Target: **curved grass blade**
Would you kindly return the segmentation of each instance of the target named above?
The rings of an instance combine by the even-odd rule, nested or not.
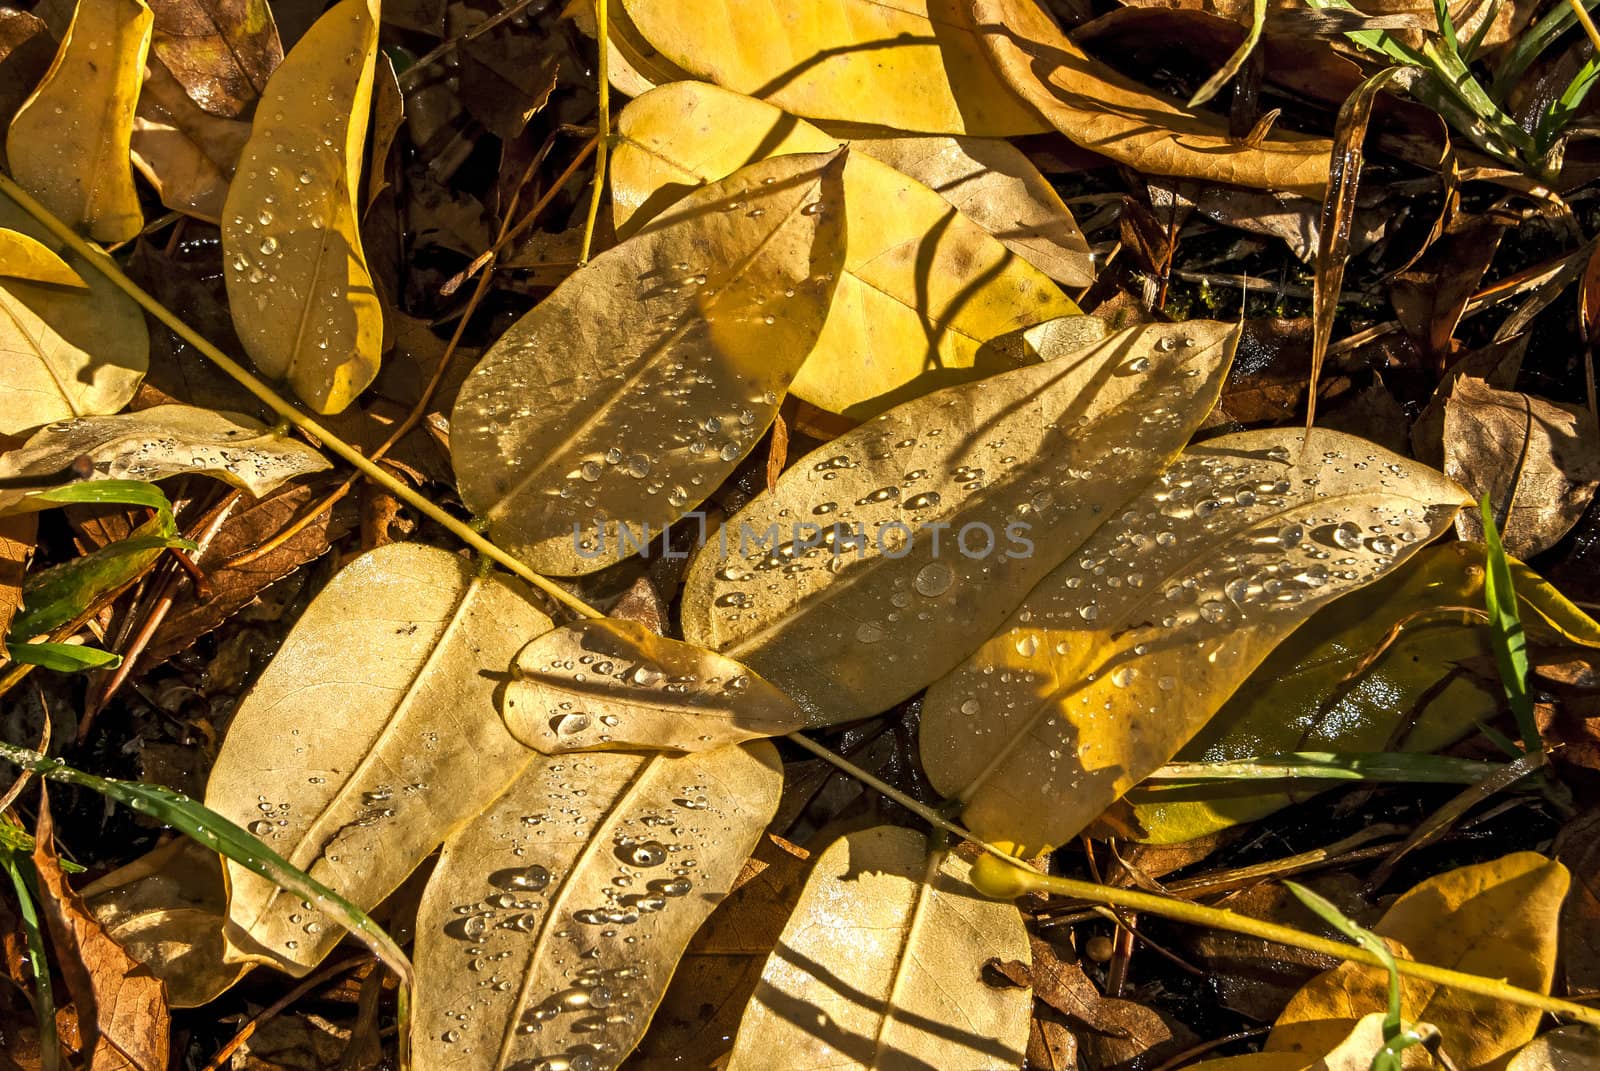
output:
[[[1350,753],[1326,752],[1294,752],[1223,762],[1168,763],[1147,778],[1168,783],[1224,780],[1297,779],[1415,783],[1471,784],[1498,769],[1496,764],[1447,756],[1411,754],[1400,752]]]
[[[42,923],[33,895],[16,854],[9,848],[0,849],[0,868],[4,868],[10,876],[19,906],[19,913],[26,944],[27,961],[34,978],[34,1002],[39,1034],[39,1071],[58,1071],[60,1050],[55,1024],[55,1008],[51,978],[42,937]]]
[[[1527,685],[1529,668],[1526,633],[1522,625],[1511,570],[1487,494],[1479,503],[1486,546],[1485,597],[1490,623],[1491,645],[1509,704],[1516,719],[1525,752],[1537,751],[1542,745]]]

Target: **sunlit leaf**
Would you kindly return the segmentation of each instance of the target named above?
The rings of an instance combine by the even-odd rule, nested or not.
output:
[[[527,314],[491,348],[462,386],[451,422],[452,457],[462,498],[501,544],[540,571],[566,575],[590,572],[636,552],[721,483],[770,425],[785,389],[818,338],[844,258],[844,226],[840,178],[846,155],[793,155],[757,163],[687,197],[645,231],[596,258]]]
[[[980,363],[980,346],[994,337],[1078,310],[1051,281],[954,208],[948,198],[874,158],[871,147],[851,152],[843,172],[845,265],[821,336],[790,388],[795,395],[822,408],[862,418],[909,398],[1007,366]],[[612,162],[612,189],[621,233],[627,234],[693,188],[726,176],[753,159],[835,149],[840,140],[764,102],[703,83],[685,82],[659,88],[631,103],[617,120],[622,137]],[[997,214],[1007,212],[995,197]]]
[[[1372,1012],[1356,1021],[1346,1036],[1333,1051],[1321,1055],[1293,1052],[1259,1052],[1206,1060],[1188,1066],[1190,1071],[1371,1071],[1374,1054],[1383,1046],[1384,1012]]]
[[[276,433],[246,415],[171,404],[128,413],[55,422],[39,430],[21,447],[0,456],[0,479],[23,476],[50,476],[86,462],[93,467],[90,480],[127,480],[152,481],[183,473],[212,476],[260,497],[291,479],[329,468],[329,463],[318,451],[302,442]],[[0,512],[34,511],[52,504],[30,490],[0,490]],[[64,486],[75,478],[68,474],[57,481]]]
[[[57,216],[101,242],[120,242],[136,237],[144,222],[128,156],[135,107],[152,32],[153,15],[143,0],[79,0],[70,26],[48,73],[11,122],[5,148],[13,177]]]
[[[1299,431],[1269,430],[1225,436],[1194,447],[1117,511],[1105,510],[1105,525],[1025,598],[1010,619],[968,661],[930,689],[924,706],[920,748],[934,786],[962,803],[964,821],[984,838],[1035,848],[1063,844],[1132,786],[1174,755],[1281,640],[1329,600],[1376,580],[1449,526],[1466,497],[1459,487],[1438,473],[1341,432],[1318,431],[1305,450]]]
[[[18,231],[0,228],[0,276],[18,280],[52,284],[78,289],[86,289],[89,285],[65,261],[49,248],[28,235]]]
[[[342,0],[318,19],[274,72],[257,107],[251,133],[225,201],[222,223],[226,283],[234,326],[253,363],[266,375],[287,380],[297,395],[322,414],[342,411],[376,376],[381,356],[382,313],[363,255],[356,205],[371,98],[377,39],[377,17],[371,0]]]
[[[968,864],[944,851],[931,851],[922,833],[899,827],[879,826],[839,838],[820,856],[742,1019],[727,1071],[755,1071],[772,1067],[776,1053],[786,1071],[852,1071],[876,1068],[964,1067],[1021,1068],[1033,1000],[1027,988],[991,986],[982,976],[983,965],[992,959],[1030,962],[1029,938],[1014,904],[983,899],[966,880]]]
[[[685,756],[596,753],[537,759],[498,801],[447,841],[418,912],[416,958],[420,980],[412,1045],[420,1068],[584,1067],[609,1071],[637,1044],[691,936],[730,888],[777,806],[783,772],[772,744],[756,743]]]
[[[1198,321],[1129,329],[1077,353],[941,391],[895,408],[799,459],[777,483],[732,517],[692,562],[681,602],[685,638],[738,659],[799,701],[814,725],[879,713],[921,689],[954,667],[1000,624],[1026,593],[1171,459],[1215,402],[1238,336],[1226,323]]]
[[[819,4],[805,0],[741,0],[708,6],[698,0],[619,0],[638,32],[670,62],[694,76],[770,102],[791,113],[812,118],[862,122],[905,131],[1002,137],[1039,132],[1046,128],[1037,114],[997,77],[975,32],[955,0],[907,0],[891,5],[864,0]]]
[[[1372,929],[1380,936],[1398,944],[1413,959],[1494,978],[1540,992],[1549,992],[1556,956],[1557,916],[1570,879],[1565,867],[1533,852],[1519,852],[1431,877],[1401,896]],[[1410,976],[1401,977],[1402,1015],[1407,1022],[1427,1022],[1438,1028],[1456,1065],[1464,1071],[1490,1068],[1533,1037],[1542,1013],[1535,1009],[1468,993]],[[1388,981],[1384,970],[1348,962],[1311,980],[1294,996],[1279,1017],[1265,1046],[1267,1051],[1316,1055],[1332,1051],[1364,1015],[1386,1006]]]
[[[736,662],[696,646],[660,636],[634,621],[604,619],[579,622],[541,635],[519,653],[501,705],[509,731],[521,742],[549,755],[581,750],[657,749],[679,751],[706,751],[753,738],[780,735],[800,727],[805,718],[792,700]]]
[[[102,668],[116,667],[122,660],[120,655],[95,648],[76,644],[39,642],[35,643],[6,643],[5,654],[12,662],[34,665],[57,672],[79,672]]]
[[[479,577],[471,563],[449,552],[416,544],[392,544],[356,558],[316,597],[235,714],[208,783],[206,804],[249,830],[284,858],[361,907],[370,908],[398,885],[447,834],[479,811],[517,776],[531,754],[506,733],[494,700],[518,648],[551,625],[511,580]],[[307,972],[334,947],[342,933],[319,910],[230,862],[227,937],[231,961],[272,963],[296,975]]]
[[[1328,176],[1331,142],[1282,130],[1255,147],[1231,140],[1225,118],[1186,108],[1086,55],[1061,32],[1037,0],[972,0],[970,14],[1001,77],[1073,142],[1138,171],[1254,187],[1295,191],[1320,198]]]
[[[6,401],[0,408],[0,434],[17,435],[57,419],[117,412],[130,400],[148,366],[149,337],[141,309],[97,270],[93,269],[7,197],[0,196],[0,228],[26,235],[53,253],[88,289],[0,277],[0,390]]]

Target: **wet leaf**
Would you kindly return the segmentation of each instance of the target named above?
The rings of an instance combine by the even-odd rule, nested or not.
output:
[[[149,337],[140,308],[98,271],[91,268],[6,197],[0,196],[0,227],[22,233],[49,249],[88,285],[86,289],[0,277],[0,387],[7,401],[0,409],[0,434],[16,435],[57,419],[117,412],[131,399],[149,363]]]
[[[391,891],[454,829],[479,811],[517,776],[531,754],[506,733],[494,700],[518,648],[551,626],[512,580],[478,577],[472,563],[448,552],[415,544],[392,544],[363,555],[344,568],[309,606],[235,714],[208,783],[206,804],[246,828],[287,860],[364,909],[372,907]],[[322,913],[230,861],[227,939],[231,961],[271,963],[297,976],[308,971],[337,944],[343,932]]]
[[[1480,722],[1492,721],[1504,709],[1504,693],[1495,674],[1475,675],[1464,667],[1490,664],[1493,654],[1483,618],[1453,608],[1484,606],[1484,546],[1454,543],[1425,549],[1382,580],[1323,608],[1271,652],[1245,683],[1177,755],[1178,762],[1223,762],[1303,750],[1355,753],[1389,750],[1430,753],[1466,735]],[[1237,782],[1179,788],[1148,784],[1129,794],[1143,839],[1163,843],[1184,840],[1264,815],[1307,797],[1326,786],[1306,786],[1288,790]],[[1529,569],[1513,565],[1522,615],[1533,644],[1600,644],[1600,627]],[[1382,647],[1395,627],[1401,627],[1387,647]]]
[[[464,382],[451,420],[451,450],[462,500],[488,523],[495,540],[541,572],[567,575],[591,572],[637,551],[711,492],[758,443],[796,371],[817,340],[845,253],[840,181],[846,155],[794,155],[757,163],[690,195],[644,232],[592,260],[502,336]]]
[[[701,752],[755,738],[782,735],[804,724],[802,712],[787,696],[734,661],[699,647],[660,636],[634,621],[601,619],[584,621],[540,635],[518,654],[501,706],[509,730],[522,743],[548,755],[583,750],[653,749]]]
[[[1568,992],[1591,991],[1600,986],[1600,835],[1600,812],[1590,809],[1579,813],[1562,828],[1553,846],[1554,855],[1572,873],[1573,887],[1563,906],[1560,924],[1560,958]]]
[[[845,228],[844,270],[820,337],[790,388],[795,395],[824,409],[862,419],[903,400],[996,370],[993,360],[983,362],[979,348],[994,337],[1078,310],[1043,274],[1016,257],[933,190],[873,158],[871,148],[850,152],[843,173]],[[652,91],[629,105],[617,121],[622,137],[612,165],[612,189],[621,234],[627,234],[692,188],[726,176],[754,158],[833,150],[840,140],[763,102],[702,83],[687,82]]]
[[[1384,1012],[1373,1012],[1358,1019],[1343,1040],[1329,1053],[1321,1055],[1307,1053],[1261,1052],[1202,1061],[1191,1066],[1193,1071],[1371,1071],[1375,1054],[1384,1044]]]
[[[82,889],[82,896],[88,908],[110,937],[126,949],[131,957],[164,982],[171,1007],[184,1008],[205,1005],[233,984],[247,969],[246,965],[224,963],[222,932],[226,901],[220,856],[187,837],[177,837]]]
[[[284,55],[268,0],[153,0],[154,31],[151,49],[190,99],[207,112],[225,118],[242,118],[259,97]]]
[[[783,774],[773,745],[758,742],[687,756],[594,753],[535,760],[502,798],[447,841],[418,912],[416,961],[420,982],[412,1042],[419,1066],[467,1069],[538,1065],[612,1068],[637,1044],[690,937],[727,893],[777,806]]]
[[[1194,447],[1123,506],[1106,512],[1105,525],[1030,593],[1003,626],[961,666],[930,689],[924,705],[921,739],[924,765],[936,789],[962,802],[964,819],[981,837],[1023,845],[1027,853],[1063,843],[1187,742],[1280,641],[1331,599],[1377,580],[1450,525],[1458,508],[1471,500],[1442,475],[1351,436],[1319,429],[1307,445],[1301,432],[1275,429],[1224,436]]]
[[[48,74],[10,122],[6,151],[13,178],[62,220],[101,242],[122,242],[137,236],[144,222],[127,155],[135,108],[154,19],[144,0],[80,0]]]
[[[730,5],[714,16],[692,0],[622,0],[621,5],[642,37],[673,64],[697,77],[769,102],[793,114],[811,118],[861,122],[911,132],[1007,137],[1046,130],[1038,115],[997,77],[957,0],[910,0],[893,6],[862,0],[819,6],[794,4],[793,0],[761,0]]]
[[[1519,852],[1431,877],[1401,896],[1372,929],[1377,935],[1402,946],[1412,959],[1470,973],[1503,979],[1513,985],[1548,993],[1555,963],[1557,918],[1569,880],[1565,867],[1533,852]],[[1535,1009],[1470,994],[1407,975],[1400,980],[1403,1019],[1430,1023],[1440,1030],[1451,1058],[1464,1071],[1490,1067],[1533,1038],[1542,1013]],[[1332,1051],[1367,1013],[1384,1008],[1389,987],[1386,971],[1348,962],[1311,980],[1291,1001],[1276,1021],[1265,1051],[1319,1054]]]
[[[1171,459],[1215,401],[1237,338],[1228,324],[1196,322],[1129,329],[1071,355],[930,394],[877,417],[797,461],[771,490],[762,493],[731,518],[691,563],[681,605],[685,638],[743,662],[797,700],[815,725],[873,715],[910,696],[953,668],[1003,620],[1030,589],[1137,490],[1136,474],[1152,475]]]
[[[87,289],[88,285],[64,260],[42,243],[19,231],[0,229],[0,276],[11,279],[51,284],[78,289]]]
[[[168,69],[157,60],[151,60],[139,99],[131,145],[134,164],[156,189],[164,206],[212,223],[220,221],[229,184],[251,131],[248,122],[208,114],[189,98]]]
[[[277,433],[245,415],[177,405],[165,405],[130,413],[55,422],[37,431],[22,447],[0,455],[0,479],[61,473],[86,458],[94,470],[90,480],[153,481],[184,473],[212,476],[258,496],[266,494],[286,481],[331,467],[317,449]],[[0,512],[30,511],[50,507],[31,490],[0,490]],[[75,477],[69,475],[43,487],[71,484]]]
[[[0,519],[0,636],[9,631],[12,620],[22,603],[22,584],[27,562],[35,548],[37,529],[37,518],[31,514]]]
[[[1580,519],[1600,486],[1600,435],[1593,415],[1585,406],[1552,402],[1517,392],[1497,390],[1478,378],[1461,377],[1444,404],[1444,470],[1475,495],[1487,494],[1508,553],[1526,559],[1555,545]],[[1456,523],[1462,539],[1475,540],[1483,538],[1482,521],[1467,510]]]
[[[971,17],[1000,76],[1072,141],[1135,170],[1252,187],[1288,190],[1320,197],[1328,176],[1331,142],[1290,132],[1280,132],[1253,148],[1230,140],[1226,120],[1204,112],[1187,109],[1093,59],[1068,40],[1036,0],[972,0]]]
[[[1592,1028],[1574,1025],[1551,1030],[1539,1036],[1519,1050],[1507,1066],[1507,1071],[1584,1071],[1600,1064],[1600,1035]]]
[[[772,1066],[774,1053],[781,1053],[784,1068],[797,1070],[908,1067],[1022,1067],[1032,1003],[1028,989],[990,986],[982,977],[982,966],[992,958],[1029,962],[1029,940],[1014,904],[984,900],[965,880],[969,865],[947,852],[930,852],[925,838],[915,830],[882,825],[839,838],[819,857],[740,1024],[726,1071],[745,1071]]]
[[[382,315],[362,249],[356,205],[373,81],[378,21],[370,0],[342,0],[314,23],[269,80],[225,203],[221,227],[226,279],[234,326],[251,360],[268,377],[286,379],[297,395],[320,413],[338,413],[376,377],[382,349]]]
[[[0,123],[8,124],[51,66],[57,48],[56,41],[42,19],[28,12],[8,7],[0,9]],[[0,150],[0,163],[4,163],[4,153]]]

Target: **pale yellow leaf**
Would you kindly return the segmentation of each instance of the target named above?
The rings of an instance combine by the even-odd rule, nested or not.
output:
[[[1600,1034],[1590,1027],[1574,1025],[1558,1028],[1541,1035],[1518,1051],[1507,1066],[1507,1071],[1587,1071],[1600,1065]]]
[[[149,363],[149,337],[142,310],[105,276],[67,248],[11,200],[0,195],[0,228],[26,235],[58,257],[87,289],[0,277],[0,393],[6,400],[0,407],[0,434],[17,435],[54,420],[117,412],[133,397]]]
[[[1565,867],[1534,852],[1517,852],[1486,863],[1464,866],[1426,880],[1399,897],[1372,930],[1403,947],[1410,958],[1462,972],[1506,980],[1509,984],[1543,993],[1549,992],[1557,950],[1557,919],[1570,879]],[[1536,1009],[1469,993],[1410,976],[1401,976],[1402,1015],[1407,1021],[1432,1023],[1440,1031],[1446,1051],[1461,1071],[1496,1068],[1515,1050],[1533,1038],[1543,1013]],[[1292,999],[1280,1015],[1265,1046],[1268,1051],[1314,1054],[1330,1052],[1363,1016],[1386,1005],[1389,978],[1385,970],[1347,962],[1310,980]]]
[[[18,280],[53,284],[80,290],[88,289],[88,283],[59,256],[45,245],[20,231],[0,229],[0,276]]]
[[[208,782],[206,805],[245,827],[282,856],[363,909],[371,909],[401,882],[449,833],[479,812],[516,778],[532,754],[508,734],[496,708],[496,694],[519,647],[552,626],[517,583],[499,576],[481,577],[471,561],[443,550],[412,544],[389,544],[347,564],[309,606],[234,716]],[[344,936],[339,926],[317,909],[230,861],[227,937],[231,961],[269,963],[298,976],[313,968]]]
[[[960,800],[968,827],[987,840],[1013,843],[1026,854],[1065,843],[1133,785],[1171,758],[1280,641],[1327,601],[1374,581],[1448,528],[1467,494],[1441,474],[1345,434],[1318,430],[1305,451],[1300,431],[1268,430],[1227,435],[1193,447],[1161,475],[1102,511],[1100,529],[1026,596],[1007,622],[964,663],[927,691],[920,736],[924,767],[940,793]]]
[[[537,637],[517,655],[513,680],[506,688],[501,705],[509,731],[524,744],[549,755],[581,750],[657,749],[675,751],[705,751],[755,738],[780,735],[801,727],[805,716],[787,696],[734,661],[700,647],[663,637],[635,621],[605,619],[578,622]]]
[[[1030,990],[986,983],[982,968],[991,958],[1029,963],[1032,955],[1021,915],[1013,904],[984,899],[967,881],[968,864],[947,852],[931,852],[922,833],[899,827],[881,826],[842,836],[820,855],[740,1024],[726,1071],[764,1071],[778,1065],[786,1071],[910,1071],[922,1068],[1022,1068],[1032,1006]]]
[[[1346,1038],[1332,1051],[1322,1056],[1301,1053],[1261,1052],[1206,1060],[1189,1066],[1191,1071],[1370,1071],[1374,1054],[1384,1045],[1383,1028],[1386,1013],[1374,1012],[1355,1022]]]
[[[128,155],[135,108],[154,19],[144,0],[80,0],[50,70],[10,123],[6,152],[14,179],[63,221],[102,242],[121,242],[135,237],[144,223]]]
[[[778,805],[783,770],[771,743],[758,742],[690,755],[595,753],[536,759],[501,798],[447,841],[417,914],[417,1001],[411,1039],[418,1066],[438,1071],[543,1067],[611,1071],[640,1039],[690,938],[730,889]]]
[[[155,188],[166,207],[212,223],[221,221],[228,185],[251,131],[249,122],[212,115],[193,102],[163,63],[151,58],[136,112],[131,146],[133,163]]]
[[[1255,148],[1238,143],[1228,136],[1227,120],[1214,114],[1188,109],[1086,55],[1062,33],[1037,0],[969,0],[970,14],[1001,77],[1073,142],[1137,171],[1260,188],[1289,190],[1320,198],[1327,180],[1331,149],[1329,140],[1279,130]]]
[[[886,412],[802,458],[729,520],[691,563],[681,603],[684,637],[744,663],[799,701],[813,725],[875,715],[912,695],[953,668],[1002,622],[1028,591],[1176,455],[1216,400],[1238,336],[1228,323],[1198,322],[1130,328],[1080,352],[930,394]]]
[[[814,118],[870,123],[903,131],[1003,137],[1040,132],[1047,128],[1036,113],[996,75],[967,16],[965,0],[902,0],[891,5],[871,0],[715,0],[619,0],[639,34],[675,66],[734,91],[762,98],[793,114]]]
[[[225,201],[222,223],[226,283],[235,330],[253,362],[267,376],[286,380],[301,399],[323,414],[341,412],[378,374],[382,342],[382,310],[364,260],[356,204],[370,106],[377,42],[377,16],[371,0],[342,0],[317,20],[273,73],[257,106],[253,127]]]
[[[90,478],[153,481],[184,473],[212,476],[261,497],[286,481],[331,467],[317,450],[297,440],[276,433],[249,416],[170,403],[131,413],[54,422],[39,430],[22,446],[0,456],[0,478],[23,476],[49,477],[87,458],[94,470]],[[34,498],[31,490],[0,489],[0,513],[31,511],[51,506]],[[75,482],[75,475],[60,477],[57,486]]]
[[[503,547],[543,573],[588,573],[636,552],[719,485],[760,439],[824,323],[844,257],[844,219],[840,191],[845,152],[764,160],[688,196],[645,230],[578,270],[494,344],[463,384],[451,420],[452,458],[462,499]]]

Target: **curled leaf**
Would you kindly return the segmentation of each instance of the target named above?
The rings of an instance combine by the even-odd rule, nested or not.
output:
[[[243,826],[288,861],[365,910],[392,891],[449,833],[478,812],[516,778],[531,754],[508,735],[495,708],[495,694],[518,648],[551,625],[513,580],[478,576],[471,562],[448,552],[415,544],[392,544],[363,555],[345,567],[309,606],[235,714],[207,786],[206,805]],[[323,912],[230,860],[227,936],[229,961],[269,963],[298,976],[307,972],[337,944],[343,933]]]
[[[451,420],[452,459],[463,501],[489,524],[495,540],[539,571],[567,575],[591,572],[636,552],[715,488],[756,444],[822,328],[843,259],[844,224],[839,185],[845,154],[788,156],[756,163],[687,197],[648,229],[591,261],[519,321],[490,349],[462,386]]]
[[[253,363],[268,376],[287,380],[298,396],[322,414],[342,411],[376,376],[381,356],[382,313],[363,254],[356,204],[370,105],[377,41],[377,17],[372,0],[340,0],[309,29],[269,79],[224,205],[222,231],[227,290],[235,329]]]
[[[727,522],[690,565],[681,607],[685,638],[744,662],[797,700],[815,725],[878,713],[915,693],[952,668],[1003,620],[1032,587],[1136,491],[1135,476],[1152,476],[1175,455],[1215,401],[1238,337],[1229,324],[1198,321],[1127,329],[1077,353],[930,394],[889,411],[805,456]]]
[[[135,108],[154,18],[144,0],[80,0],[50,70],[13,119],[7,134],[6,153],[14,179],[62,220],[101,242],[121,242],[135,237],[144,223],[128,157]]]
[[[730,889],[777,806],[782,780],[781,764],[771,743],[759,742],[685,756],[595,753],[536,760],[499,800],[448,839],[418,911],[416,961],[419,984],[412,1044],[419,1066],[465,1070],[540,1066],[611,1070],[639,1041],[691,936]]]
[[[805,719],[792,700],[736,662],[699,647],[659,636],[635,621],[600,619],[581,622],[540,635],[519,653],[501,705],[509,731],[523,743],[549,755],[581,750],[647,748],[674,751],[704,751],[754,738],[779,735],[800,727]]]
[[[1193,447],[1116,511],[1106,511],[1105,524],[1023,600],[1010,619],[965,663],[930,689],[924,705],[921,744],[924,765],[938,790],[961,801],[968,826],[986,839],[1023,845],[1026,852],[1064,843],[1137,782],[1163,764],[1209,719],[1273,647],[1320,607],[1338,595],[1375,581],[1449,526],[1466,495],[1444,476],[1346,434],[1319,431],[1308,445],[1299,432],[1267,430],[1226,436]]]

